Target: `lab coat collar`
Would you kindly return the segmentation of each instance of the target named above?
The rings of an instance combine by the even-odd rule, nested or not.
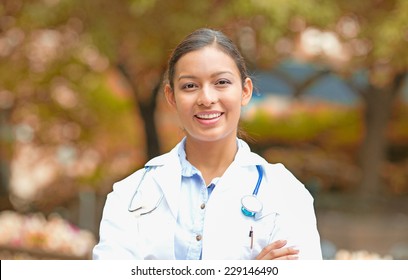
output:
[[[244,141],[240,139],[237,139],[238,145],[238,151],[236,155],[233,163],[239,166],[246,166],[261,165],[265,165],[269,163],[263,158],[257,154],[252,152],[251,151],[249,145]]]
[[[172,167],[176,168],[176,165],[179,169],[180,167],[180,162],[178,156],[178,150],[183,141],[181,141],[169,152],[162,155],[156,157],[148,161],[145,165],[145,167],[153,167],[162,166],[170,164],[176,164]],[[172,171],[174,172],[174,168]]]

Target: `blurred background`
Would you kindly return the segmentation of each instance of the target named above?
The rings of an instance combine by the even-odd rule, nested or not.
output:
[[[183,137],[177,118],[164,101],[161,86],[167,60],[172,50],[181,39],[198,27],[208,27],[222,30],[238,45],[248,64],[256,89],[253,99],[242,115],[242,126],[252,149],[271,162],[281,162],[299,178],[313,195],[325,259],[408,259],[408,0],[284,0],[211,0],[207,1],[159,0],[0,0],[0,259],[90,259],[92,248],[98,239],[98,228],[105,199],[113,184],[141,167],[150,158],[167,151]]]

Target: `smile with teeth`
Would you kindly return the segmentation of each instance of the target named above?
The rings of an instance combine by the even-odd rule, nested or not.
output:
[[[221,113],[213,113],[207,114],[201,113],[203,114],[197,114],[196,117],[200,119],[214,119],[219,117],[223,114]]]

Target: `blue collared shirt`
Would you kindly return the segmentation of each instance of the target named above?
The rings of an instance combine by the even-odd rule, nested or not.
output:
[[[212,191],[216,185],[219,179],[218,177],[213,179],[209,185],[207,186],[200,171],[196,168],[186,159],[185,146],[185,139],[183,139],[178,151],[180,161],[182,170],[181,171],[182,178],[181,183],[180,202],[177,220],[177,224],[178,224],[175,236],[175,255],[176,259],[185,260],[197,260],[201,259],[202,245],[202,239],[206,206]]]

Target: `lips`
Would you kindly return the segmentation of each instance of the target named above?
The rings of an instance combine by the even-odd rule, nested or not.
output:
[[[201,113],[194,115],[199,119],[206,120],[210,120],[218,118],[223,114],[220,112],[215,112],[213,113]]]
[[[198,122],[200,124],[206,127],[212,127],[216,125],[221,119],[222,115],[224,114],[223,112],[215,111],[209,111],[205,112],[201,112],[194,115],[194,116]]]

